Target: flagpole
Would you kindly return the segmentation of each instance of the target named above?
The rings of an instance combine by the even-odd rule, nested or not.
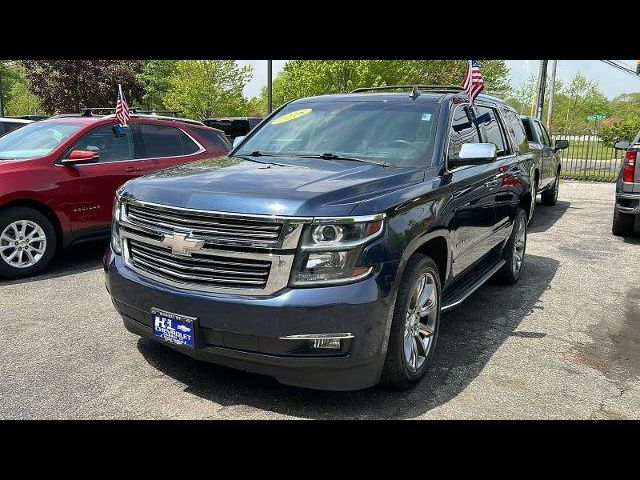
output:
[[[268,113],[270,114],[272,111],[272,60],[268,60],[268,86],[267,84],[268,92]]]

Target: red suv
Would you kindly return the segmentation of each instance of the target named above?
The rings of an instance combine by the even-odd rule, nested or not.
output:
[[[116,189],[128,180],[161,169],[186,162],[225,155],[231,148],[222,131],[211,128],[197,121],[152,116],[132,115],[128,128],[117,126],[114,116],[68,116],[57,117],[31,124],[0,137],[0,277],[9,278],[25,277],[43,271],[52,260],[57,250],[79,242],[107,238],[109,234],[113,200]]]

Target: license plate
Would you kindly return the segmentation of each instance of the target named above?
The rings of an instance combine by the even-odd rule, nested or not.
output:
[[[153,335],[167,342],[186,347],[194,348],[195,342],[195,336],[196,318],[160,310],[155,308],[151,310],[153,326]]]

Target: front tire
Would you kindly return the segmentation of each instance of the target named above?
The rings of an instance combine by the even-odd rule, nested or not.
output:
[[[545,191],[541,195],[542,203],[547,206],[554,206],[557,204],[559,188],[560,180],[559,176],[559,172],[557,172],[553,188]]]
[[[614,213],[613,217],[612,230],[613,235],[618,236],[631,236],[634,232],[635,215],[627,214],[621,212],[614,208]]]
[[[521,274],[526,249],[527,235],[527,218],[526,213],[523,209],[518,208],[512,232],[503,250],[505,265],[496,273],[496,279],[501,283],[509,285],[517,283]]]
[[[441,288],[439,271],[434,261],[428,256],[417,254],[412,257],[406,267],[397,295],[384,367],[381,382],[388,386],[399,389],[406,389],[418,383],[423,377],[431,360],[434,351],[439,329],[441,304]]]
[[[56,237],[55,230],[50,220],[40,212],[26,207],[11,207],[0,212],[0,278],[13,279],[22,278],[34,275],[44,270],[52,262],[56,249]]]

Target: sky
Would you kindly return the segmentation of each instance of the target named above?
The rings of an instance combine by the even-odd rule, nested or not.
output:
[[[622,93],[640,91],[640,78],[618,70],[598,60],[559,60],[557,66],[557,78],[567,82],[579,71],[599,84],[601,90],[608,98],[612,98]],[[522,84],[532,75],[537,76],[539,67],[539,60],[507,60],[507,64],[510,69],[512,87],[516,87]],[[240,65],[250,65],[254,68],[252,80],[246,86],[244,90],[245,96],[250,97],[258,95],[262,87],[266,85],[267,79],[267,60],[239,60]],[[274,78],[284,65],[287,60],[273,60],[273,74]],[[616,60],[618,62],[635,70],[636,60]]]

